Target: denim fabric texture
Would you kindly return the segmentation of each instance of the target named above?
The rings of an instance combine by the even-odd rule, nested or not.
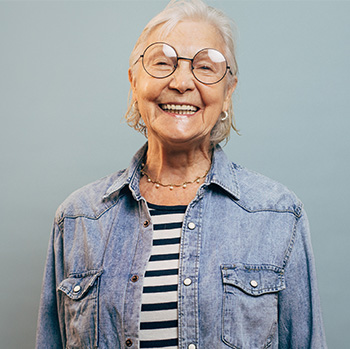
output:
[[[323,349],[326,345],[307,218],[301,202],[293,193],[279,183],[230,162],[221,148],[217,146],[214,151],[211,169],[185,214],[181,240],[178,290],[179,348],[199,348],[204,349],[245,348],[278,348]],[[82,188],[70,195],[57,210],[47,256],[38,321],[36,348],[137,348],[143,279],[152,244],[152,221],[145,201],[139,191],[140,170],[147,148],[147,143],[133,158],[129,168],[106,177]]]

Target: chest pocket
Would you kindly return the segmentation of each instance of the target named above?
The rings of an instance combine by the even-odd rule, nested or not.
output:
[[[285,288],[283,273],[283,269],[269,265],[258,265],[237,264],[233,265],[222,265],[221,270],[223,286],[222,330],[222,341],[232,348],[243,349],[260,349],[269,347],[277,327],[278,309],[278,292]]]
[[[64,316],[64,320],[66,343],[66,348],[93,348],[98,346],[98,304],[99,282],[99,278],[103,270],[91,270],[86,272],[70,274],[68,278],[63,280],[58,287],[60,303]]]

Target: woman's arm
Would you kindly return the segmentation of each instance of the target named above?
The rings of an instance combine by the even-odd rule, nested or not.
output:
[[[279,299],[279,348],[305,348],[320,349],[327,348],[324,330],[319,297],[318,293],[316,275],[314,259],[311,244],[308,221],[304,211],[302,215],[297,221],[294,228],[294,243],[290,253],[289,259],[286,263],[285,272],[286,289],[280,292]]]
[[[41,295],[37,330],[36,341],[36,349],[57,348],[63,348],[59,320],[56,295],[56,280],[57,270],[56,266],[57,262],[55,255],[55,240],[58,235],[58,228],[56,222],[55,224],[50,239],[47,256]]]

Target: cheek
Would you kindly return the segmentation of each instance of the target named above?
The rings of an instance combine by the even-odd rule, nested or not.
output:
[[[155,101],[156,102],[162,90],[163,86],[161,82],[156,79],[146,76],[146,77],[142,74],[138,79],[136,84],[135,87],[136,96],[138,100],[148,101],[151,102]]]
[[[210,88],[202,92],[202,99],[205,106],[209,108],[214,108],[219,110],[220,108],[220,110],[219,114],[222,110],[225,94],[224,88],[220,86],[209,86]]]

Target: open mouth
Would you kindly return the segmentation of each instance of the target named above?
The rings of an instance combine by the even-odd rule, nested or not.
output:
[[[161,109],[167,112],[172,113],[179,115],[184,115],[182,114],[190,115],[195,114],[198,110],[199,108],[192,105],[188,105],[182,104],[184,105],[176,104],[161,104],[159,105]]]

